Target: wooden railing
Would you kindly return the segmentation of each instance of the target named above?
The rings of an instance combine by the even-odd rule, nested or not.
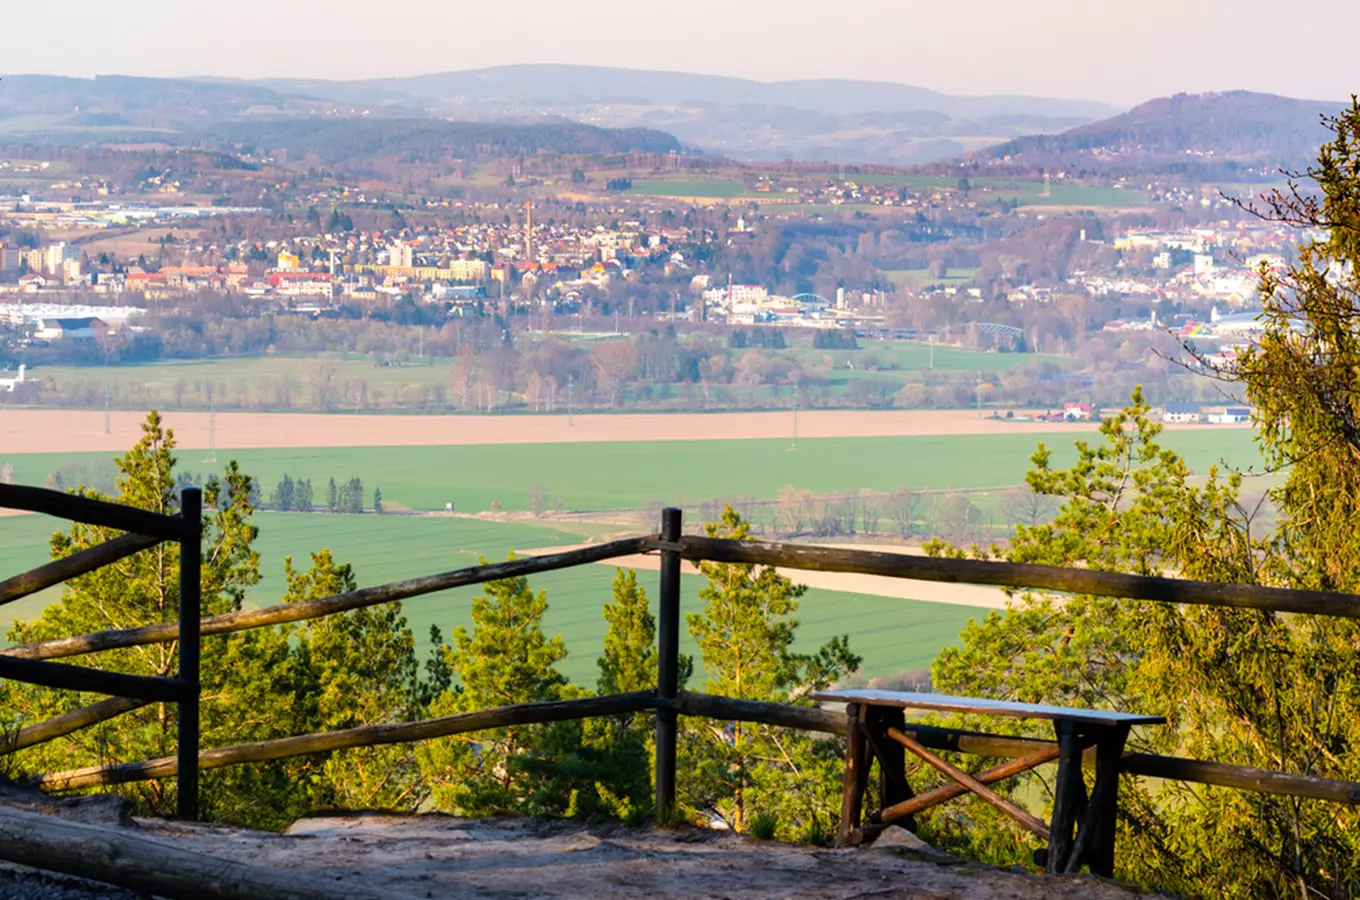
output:
[[[0,676],[118,696],[20,731],[16,746],[31,746],[108,719],[151,700],[172,699],[180,703],[180,742],[176,756],[39,775],[31,783],[53,790],[88,788],[173,776],[180,778],[180,816],[192,819],[196,771],[384,743],[403,743],[506,726],[652,711],[656,730],[655,803],[660,812],[676,806],[676,726],[681,715],[750,722],[828,733],[844,733],[848,724],[844,712],[796,705],[750,701],[678,690],[681,608],[680,565],[683,560],[754,564],[933,581],[1027,588],[1121,598],[1360,618],[1360,596],[1130,575],[1071,568],[906,555],[781,543],[724,540],[683,535],[681,510],[664,509],[659,535],[614,541],[587,548],[461,569],[323,598],[198,619],[196,578],[198,565],[197,522],[201,500],[196,491],[185,490],[182,517],[166,517],[37,489],[0,486],[0,505],[38,511],[62,510],[70,518],[123,529],[147,528],[154,540],[179,539],[184,547],[180,621],[39,642],[0,650]],[[319,617],[450,589],[621,558],[641,552],[660,553],[657,683],[655,690],[566,701],[521,704],[414,722],[363,727],[197,751],[197,676],[199,635],[218,635]],[[1128,752],[1122,756],[1121,770],[1130,774],[1350,804],[1360,803],[1360,783],[1185,758]],[[148,679],[47,662],[54,659],[181,640],[181,667],[178,679]],[[1053,746],[1053,742],[914,724],[905,733],[924,747],[997,758],[1024,758]],[[56,583],[145,548],[128,535],[0,583],[0,604]]]
[[[0,507],[42,513],[77,522],[124,531],[123,535],[0,582],[0,606],[88,573],[168,540],[180,544],[179,615],[176,631],[179,646],[177,677],[131,675],[13,655],[0,655],[0,678],[48,687],[113,695],[109,699],[20,731],[6,746],[10,752],[62,736],[152,702],[177,703],[177,815],[186,821],[197,818],[199,740],[202,494],[199,488],[186,488],[180,494],[180,515],[170,516],[77,495],[27,486],[0,484]]]

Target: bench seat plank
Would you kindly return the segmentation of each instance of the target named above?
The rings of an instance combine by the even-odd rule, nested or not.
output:
[[[1059,721],[1068,721],[1106,727],[1165,723],[1165,717],[1101,710],[1073,708],[927,693],[861,689],[847,689],[812,693],[810,698],[824,701],[904,708]]]

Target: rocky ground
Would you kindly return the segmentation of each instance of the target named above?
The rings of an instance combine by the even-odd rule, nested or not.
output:
[[[1088,876],[1045,878],[958,861],[930,848],[903,830],[892,829],[872,848],[841,851],[788,845],[697,828],[659,829],[513,818],[467,820],[444,816],[333,815],[300,820],[284,834],[129,818],[113,799],[65,801],[65,805],[0,794],[0,803],[115,829],[135,829],[141,836],[218,858],[306,874],[306,880],[343,894],[371,892],[394,898],[606,898],[671,897],[764,900],[768,898],[911,898],[915,900],[1059,900],[1127,900],[1141,894],[1131,888]],[[141,896],[35,870],[0,865],[0,896],[36,900],[79,900]]]

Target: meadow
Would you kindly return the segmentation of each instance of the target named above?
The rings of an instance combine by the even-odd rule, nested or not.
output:
[[[706,180],[633,180],[631,193],[654,196],[687,197],[701,199],[733,199],[748,195],[743,183],[734,181]]]
[[[250,606],[277,603],[284,589],[284,559],[290,555],[298,569],[309,565],[308,552],[329,547],[338,561],[351,563],[361,587],[475,565],[480,557],[503,560],[509,551],[578,543],[583,535],[551,527],[460,518],[261,513],[256,515],[262,581],[247,592]],[[811,651],[834,635],[850,634],[852,647],[864,657],[863,673],[873,677],[926,666],[942,648],[953,643],[968,620],[984,612],[973,608],[812,589],[802,598],[798,648]],[[591,565],[535,576],[530,587],[547,592],[549,603],[544,630],[562,636],[571,655],[559,667],[571,680],[593,686],[606,627],[600,608],[609,600],[614,567]],[[8,576],[46,561],[48,535],[62,523],[44,517],[16,516],[0,518],[0,574]],[[468,587],[408,600],[403,610],[425,656],[431,625],[439,626],[447,640],[454,626],[470,626],[470,606],[479,589]],[[5,622],[29,619],[60,596],[56,587],[2,609]],[[698,575],[682,576],[683,610],[691,613],[702,608],[697,594],[706,581]],[[656,607],[656,574],[644,571],[638,578]],[[682,652],[697,652],[686,629],[682,639]]]

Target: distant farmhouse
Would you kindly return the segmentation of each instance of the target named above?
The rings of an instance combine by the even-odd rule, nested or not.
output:
[[[1163,421],[1167,423],[1201,423],[1202,415],[1200,404],[1192,402],[1168,402],[1165,406],[1163,412]]]

